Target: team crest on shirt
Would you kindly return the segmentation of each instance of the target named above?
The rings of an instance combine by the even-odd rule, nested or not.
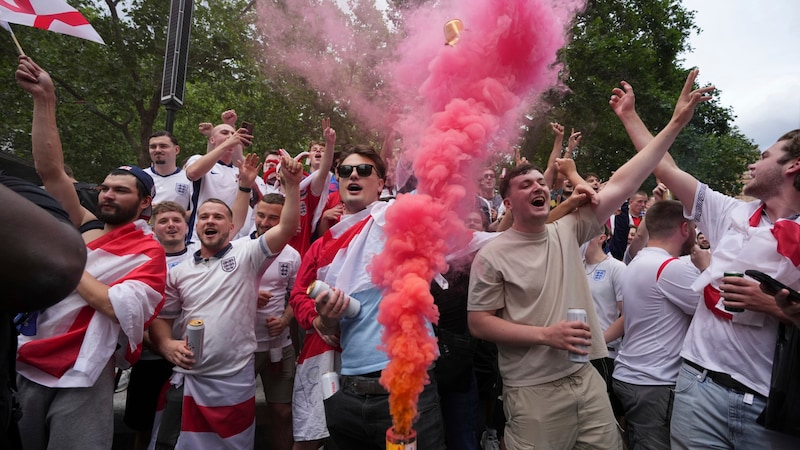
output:
[[[300,216],[306,216],[307,212],[307,207],[305,203],[301,203],[300,206]]]
[[[223,271],[227,272],[231,272],[235,269],[237,264],[235,258],[236,257],[231,256],[231,257],[223,259],[221,262],[221,266]]]
[[[189,185],[184,183],[176,183],[175,185],[175,189],[176,193],[180,195],[184,195],[188,193],[189,187]]]
[[[605,269],[601,269],[599,270],[595,270],[594,274],[593,275],[593,280],[596,281],[601,281],[605,278],[606,274],[606,270]]]
[[[287,262],[282,262],[280,263],[279,264],[279,274],[281,278],[286,278],[289,276],[290,268],[290,264]]]

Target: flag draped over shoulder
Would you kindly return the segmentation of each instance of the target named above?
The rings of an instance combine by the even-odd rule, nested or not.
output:
[[[82,14],[63,0],[0,0],[0,20],[12,23],[24,25],[73,36],[104,44],[103,40]]]

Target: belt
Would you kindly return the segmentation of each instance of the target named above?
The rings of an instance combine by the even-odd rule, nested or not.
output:
[[[705,376],[710,379],[716,384],[725,388],[741,393],[748,393],[763,399],[764,396],[734,379],[728,374],[709,370],[691,361],[684,359],[684,362],[689,366],[701,372],[705,373]]]
[[[616,351],[616,349],[612,347],[607,347],[607,351],[614,352]]]
[[[340,382],[341,388],[349,390],[359,395],[388,395],[388,391],[379,383],[380,372],[377,372],[378,377],[373,376],[375,372],[358,376],[352,376],[342,375],[340,378]]]

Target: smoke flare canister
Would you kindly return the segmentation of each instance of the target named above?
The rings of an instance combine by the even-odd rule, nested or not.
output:
[[[580,308],[569,308],[567,312],[567,320],[571,322],[574,321],[581,321],[588,324],[588,318],[587,314],[585,310]],[[577,363],[585,363],[589,361],[589,356],[575,353],[569,351],[569,361]],[[576,345],[577,348],[587,350],[590,348],[588,346]]]
[[[204,321],[200,319],[194,319],[189,321],[186,334],[187,336],[187,345],[194,355],[195,361],[199,363],[202,358],[203,343],[204,335]]]
[[[307,295],[315,300],[320,294],[331,290],[331,287],[323,281],[319,280],[316,280],[311,283],[307,289]],[[351,297],[346,295],[349,300],[349,304],[344,313],[344,317],[351,318],[356,317],[360,311],[361,305],[359,301]]]
[[[744,277],[744,274],[739,272],[724,272],[723,276],[726,277]],[[725,304],[724,309],[729,312],[744,312],[744,308],[730,307],[726,305]]]
[[[395,432],[393,427],[387,430],[386,435],[386,450],[417,450],[416,439],[416,432],[412,429],[407,436],[401,435]]]

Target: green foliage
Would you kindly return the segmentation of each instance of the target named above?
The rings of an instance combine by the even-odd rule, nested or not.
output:
[[[560,56],[566,68],[562,77],[570,92],[562,96],[552,92],[548,98],[555,107],[546,115],[534,117],[523,142],[523,155],[543,166],[552,147],[553,137],[547,123],[554,120],[565,125],[567,132],[572,128],[582,132],[583,138],[575,157],[580,172],[595,172],[605,179],[636,152],[622,126],[608,105],[611,89],[624,79],[635,88],[638,113],[655,134],[668,121],[688,71],[680,67],[679,54],[688,47],[688,36],[698,28],[693,24],[693,13],[686,10],[677,0],[589,0],[586,10],[575,19],[572,41]],[[730,110],[713,101],[699,106],[694,118],[671,151],[681,167],[716,189],[736,195],[742,190],[738,179],[754,155],[754,146],[732,124],[733,117]],[[653,177],[644,186],[649,190],[655,185]]]

